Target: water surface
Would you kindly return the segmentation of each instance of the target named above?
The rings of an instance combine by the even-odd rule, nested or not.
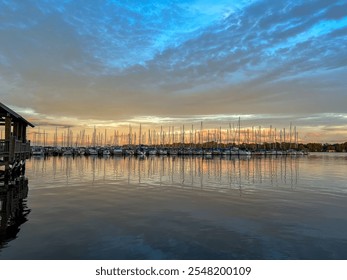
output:
[[[33,158],[27,161],[26,174],[30,185],[27,198],[3,191],[1,198],[2,207],[11,201],[12,210],[2,217],[2,234],[0,238],[0,259],[347,259],[347,185],[346,181],[347,167],[347,154],[317,154],[306,157],[253,157],[249,158],[227,157],[210,158],[196,157],[111,157],[107,158],[91,157],[65,157]],[[17,229],[10,239],[7,230],[10,223]],[[5,225],[5,218],[10,221]]]

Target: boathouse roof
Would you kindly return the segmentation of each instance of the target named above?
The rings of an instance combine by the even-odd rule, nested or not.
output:
[[[12,119],[14,119],[19,122],[21,122],[29,126],[34,127],[34,125],[25,119],[17,113],[12,110],[6,106],[2,103],[0,101],[0,117],[1,119],[9,114],[10,115]],[[1,121],[0,125],[2,122],[1,120],[0,123]]]

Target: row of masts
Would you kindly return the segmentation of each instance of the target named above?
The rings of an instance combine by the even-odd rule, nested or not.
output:
[[[106,129],[102,132],[94,127],[93,133],[90,135],[86,133],[85,129],[76,133],[68,128],[59,133],[57,127],[51,139],[50,134],[43,130],[42,133],[39,127],[37,132],[32,133],[32,146],[75,147],[117,146],[132,145],[164,146],[181,144],[182,146],[189,145],[201,145],[212,142],[218,145],[224,145],[231,144],[235,146],[240,146],[244,144],[250,144],[261,145],[264,143],[288,143],[297,145],[299,138],[299,134],[295,126],[290,123],[289,134],[285,128],[279,130],[270,126],[269,128],[253,127],[241,128],[239,119],[238,126],[229,124],[228,128],[206,129],[203,128],[203,123],[201,122],[200,126],[197,130],[192,124],[188,129],[184,124],[178,128],[174,126],[169,126],[165,129],[162,125],[159,129],[153,129],[143,130],[141,123],[136,130],[130,124],[127,132],[116,130],[111,131]]]

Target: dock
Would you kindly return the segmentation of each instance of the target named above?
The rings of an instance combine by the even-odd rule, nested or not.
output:
[[[31,152],[30,143],[27,139],[27,126],[34,127],[34,125],[12,110],[2,103],[0,103],[0,125],[5,127],[4,131],[5,131],[4,139],[0,139],[0,179],[14,178],[18,176],[25,171],[25,160],[29,157]]]

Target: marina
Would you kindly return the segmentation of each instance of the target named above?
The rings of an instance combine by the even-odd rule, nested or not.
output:
[[[285,155],[294,156],[301,156],[308,155],[309,151],[304,151],[291,149],[286,151],[276,150],[252,150],[254,151],[240,149],[236,147],[228,148],[215,148],[217,149],[209,148],[177,148],[168,147],[162,148],[144,146],[132,147],[127,146],[125,147],[95,147],[91,148],[79,147],[78,148],[64,147],[55,148],[49,147],[34,147],[32,150],[31,155],[36,157],[45,156],[141,156],[139,157],[148,156],[194,156],[217,157],[221,156],[225,157],[230,156],[287,156]]]
[[[27,138],[26,127],[33,125],[4,105],[0,104],[5,137],[0,150],[4,168],[0,182],[0,259],[342,259],[347,258],[346,219],[345,215],[347,192],[345,181],[347,153],[322,153],[308,152],[309,145],[298,143],[298,132],[290,127],[288,143],[284,129],[278,143],[276,129],[253,131],[252,136],[241,139],[240,118],[238,130],[215,130],[213,134],[204,130],[186,132],[183,125],[180,133],[174,132],[174,128],[170,128],[168,134],[161,128],[159,133],[148,132],[149,137],[147,142],[140,126],[139,139],[129,127],[128,143],[121,145],[116,131],[112,143],[106,140],[107,131],[97,137],[95,127],[91,142],[84,143],[83,137],[73,138],[73,132],[68,128],[66,135],[61,137],[61,146],[58,146],[57,129],[53,146],[46,145],[48,138],[44,131],[42,146],[40,132],[34,133],[33,146]],[[267,141],[256,140],[255,134],[261,139],[263,134],[268,134]]]
[[[74,136],[73,131],[69,128],[59,136],[57,128],[53,136],[53,141],[45,131],[41,133],[39,127],[37,132],[32,132],[34,138],[32,142],[32,154],[37,156],[48,155],[58,156],[65,155],[71,155],[75,156],[84,155],[97,155],[101,156],[126,155],[144,156],[155,155],[166,155],[173,156],[177,155],[208,156],[249,156],[254,155],[258,156],[305,155],[309,154],[309,146],[299,142],[299,133],[294,125],[290,124],[289,132],[286,133],[286,129],[281,130],[273,129],[271,125],[269,129],[257,128],[245,128],[241,129],[241,121],[238,117],[238,127],[232,126],[230,122],[228,129],[203,129],[202,121],[199,130],[194,129],[193,124],[190,130],[186,131],[184,125],[180,126],[179,132],[175,126],[170,126],[165,131],[161,125],[159,132],[154,129],[149,129],[144,133],[141,123],[137,132],[133,130],[132,126],[129,127],[128,133],[113,130],[113,135],[108,137],[109,132],[105,129],[102,133],[95,128],[91,136],[86,134],[85,130],[81,131]]]

